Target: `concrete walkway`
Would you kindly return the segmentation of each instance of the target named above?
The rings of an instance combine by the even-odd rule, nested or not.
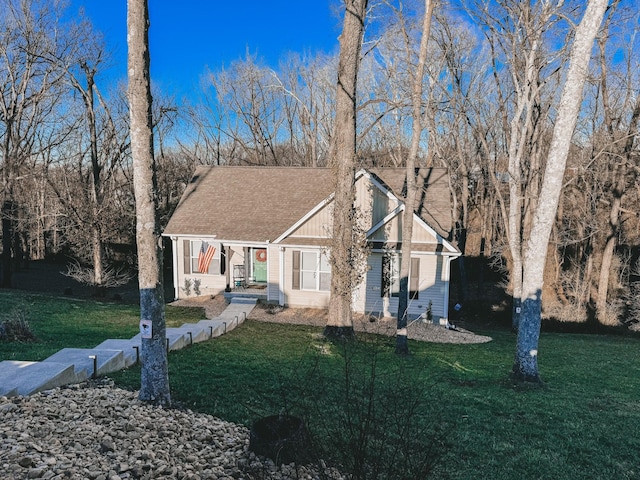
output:
[[[9,397],[19,395],[28,395],[68,384],[83,382],[89,378],[100,376],[126,368],[138,362],[141,344],[140,333],[130,339],[109,339],[92,349],[64,348],[41,362],[9,361],[0,361],[0,396]],[[194,324],[184,324],[179,328],[166,328],[167,347],[168,351],[176,350],[220,336],[240,325],[257,304],[257,298],[231,298],[229,305],[216,319],[206,319]]]

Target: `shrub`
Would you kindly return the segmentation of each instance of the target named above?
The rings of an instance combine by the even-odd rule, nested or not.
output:
[[[187,297],[191,295],[191,281],[189,278],[185,278],[184,283],[184,287],[183,285],[182,289]]]
[[[28,310],[23,306],[17,306],[7,313],[0,317],[0,340],[5,341],[32,342],[36,340],[36,338],[32,331],[28,321]]]
[[[429,379],[416,383],[414,375],[403,375],[404,368],[419,368],[417,359],[411,357],[401,360],[393,357],[391,344],[375,335],[362,335],[355,341],[324,341],[320,352],[316,352],[312,366],[298,364],[289,375],[281,369],[279,390],[281,403],[270,408],[283,414],[304,418],[312,443],[310,455],[316,459],[319,471],[325,471],[326,463],[349,475],[352,480],[410,480],[426,478],[436,470],[444,469],[442,460],[453,435],[452,427],[444,412],[445,404],[429,383],[436,380]],[[329,368],[322,362],[329,362],[333,368]]]

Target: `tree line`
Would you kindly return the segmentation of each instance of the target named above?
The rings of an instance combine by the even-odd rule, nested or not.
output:
[[[538,206],[575,32],[584,12],[584,1],[555,1],[476,0],[471,2],[437,2],[433,11],[418,113],[425,132],[415,154],[416,167],[438,166],[447,169],[452,202],[450,239],[463,251],[460,301],[471,301],[483,292],[465,280],[470,259],[480,257],[505,274],[507,292],[521,299],[523,258]],[[76,261],[76,274],[97,286],[108,286],[123,278],[117,268],[124,246],[135,244],[135,210],[128,107],[124,85],[107,81],[111,59],[100,33],[80,14],[70,19],[45,0],[3,0],[0,4],[0,169],[2,173],[2,286],[11,287],[11,273],[26,261],[62,254]],[[565,320],[582,320],[591,315],[603,324],[616,324],[635,317],[639,243],[638,134],[640,75],[638,48],[638,13],[632,2],[610,1],[591,55],[578,122],[572,141],[546,257],[542,298],[544,314]],[[340,52],[300,52],[287,55],[273,68],[251,53],[226,67],[202,73],[202,89],[191,102],[179,101],[155,87],[153,107],[156,176],[161,225],[168,219],[194,169],[198,164],[329,166],[337,112],[336,84]],[[412,150],[415,74],[419,61],[424,2],[385,0],[367,3],[357,81],[355,169],[361,166],[406,166]]]

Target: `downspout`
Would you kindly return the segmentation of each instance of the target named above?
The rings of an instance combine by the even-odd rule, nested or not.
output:
[[[173,272],[174,294],[174,299],[179,299],[178,268],[179,270],[178,261],[178,238],[174,236],[171,237],[172,245],[172,264]]]
[[[450,285],[450,264],[453,257],[447,256],[443,256],[444,260],[443,273],[445,277],[446,281],[444,282],[443,317],[449,325],[448,318],[449,301]]]
[[[280,306],[284,306],[285,298],[284,290],[285,274],[285,267],[284,263],[285,255],[284,247],[279,247],[279,283],[278,288],[279,292],[278,303]]]

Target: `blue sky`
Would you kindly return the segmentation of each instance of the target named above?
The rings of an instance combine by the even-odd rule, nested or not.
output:
[[[335,13],[338,0],[245,0],[241,2],[218,0],[185,0],[178,2],[167,0],[149,0],[151,24],[150,29],[151,69],[152,80],[165,92],[177,97],[190,96],[199,89],[200,77],[206,69],[215,70],[245,56],[247,51],[260,57],[269,65],[276,67],[279,59],[288,52],[318,51],[333,52],[337,47],[341,27],[340,20]],[[109,49],[113,52],[113,66],[108,77],[125,80],[126,76],[126,0],[71,0],[69,13],[73,15],[82,6],[96,28],[102,32]]]

